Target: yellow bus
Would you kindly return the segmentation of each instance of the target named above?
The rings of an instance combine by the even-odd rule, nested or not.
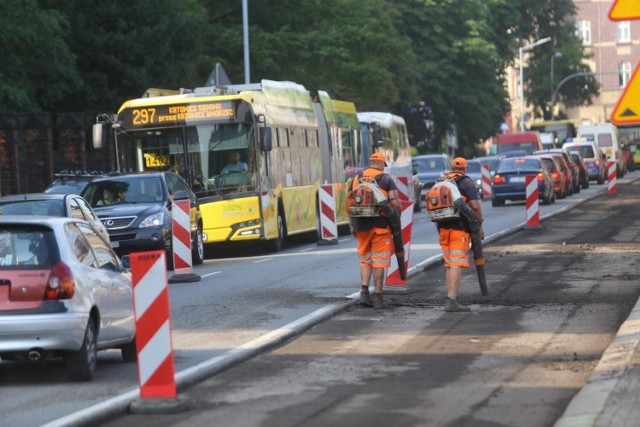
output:
[[[151,90],[147,97],[126,101],[118,111],[114,127],[119,172],[131,172],[174,169],[183,176],[198,197],[203,219],[203,236],[205,245],[246,241],[260,242],[272,250],[279,251],[286,236],[314,231],[320,236],[318,192],[320,184],[333,184],[339,225],[349,224],[344,205],[346,194],[344,169],[350,149],[360,142],[360,133],[354,103],[332,100],[327,93],[320,91],[314,103],[305,87],[295,83],[263,80],[257,84],[218,86],[199,88],[190,93],[170,93],[166,91]],[[240,157],[231,169],[225,167],[232,157]]]

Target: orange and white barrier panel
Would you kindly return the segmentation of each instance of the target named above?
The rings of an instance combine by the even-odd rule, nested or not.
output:
[[[138,363],[140,394],[141,398],[176,398],[176,387],[174,375],[174,359],[171,340],[171,329],[168,287],[165,254],[165,250],[156,251],[133,253],[130,256],[133,283],[134,309],[136,328],[136,347],[138,358]]]
[[[491,175],[489,165],[485,164],[481,164],[481,184],[482,188],[483,200],[490,200],[491,196]]]
[[[526,199],[526,226],[531,227],[537,227],[540,225],[539,206],[539,200],[538,181],[536,175],[528,175],[525,177]]]
[[[190,226],[190,199],[178,200],[173,202],[172,215],[172,241],[174,270],[175,274],[190,274],[193,272],[191,247]]]
[[[608,194],[617,194],[617,165],[615,161],[610,161],[607,163],[608,169]]]
[[[320,218],[321,238],[318,242],[318,244],[337,244],[338,231],[337,224],[336,204],[334,194],[334,189],[332,184],[326,184],[320,186],[318,191],[320,207]]]
[[[410,244],[412,229],[413,209],[414,203],[409,200],[408,195],[408,179],[405,177],[398,177],[397,180],[400,184],[398,187],[400,200],[402,204],[401,219],[402,235],[404,247],[405,259],[405,271],[408,271],[410,255]],[[398,262],[396,257],[392,255],[391,260],[391,266],[388,270],[385,285],[400,286],[407,286],[407,280],[400,279],[400,273],[398,267]],[[405,191],[400,191],[402,187]]]

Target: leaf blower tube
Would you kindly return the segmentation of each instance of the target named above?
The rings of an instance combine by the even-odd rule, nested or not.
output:
[[[404,244],[402,234],[401,218],[397,211],[387,204],[379,204],[382,215],[386,218],[392,233],[393,238],[395,255],[398,263],[398,271],[401,279],[406,280],[407,271],[406,270],[405,259]]]
[[[483,256],[482,244],[480,234],[481,222],[474,211],[466,204],[463,198],[459,198],[454,201],[455,206],[467,223],[471,236],[471,241],[475,264],[481,292],[483,296],[488,296],[488,290],[485,272],[484,270],[485,260]]]

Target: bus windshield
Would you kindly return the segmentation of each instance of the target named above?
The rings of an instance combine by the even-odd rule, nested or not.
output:
[[[257,186],[257,157],[251,141],[253,134],[253,126],[247,123],[224,123],[124,132],[118,135],[118,150],[119,170],[123,172],[172,170],[181,175],[191,186],[196,194],[200,195],[254,191]]]

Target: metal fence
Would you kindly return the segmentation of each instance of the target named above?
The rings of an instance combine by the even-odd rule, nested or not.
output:
[[[111,137],[104,148],[94,149],[91,142],[92,126],[95,122],[97,113],[62,113],[40,112],[38,113],[0,113],[0,196],[28,192],[42,192],[54,178],[55,173],[62,170],[99,171],[107,172],[115,169],[116,165],[115,149]]]

